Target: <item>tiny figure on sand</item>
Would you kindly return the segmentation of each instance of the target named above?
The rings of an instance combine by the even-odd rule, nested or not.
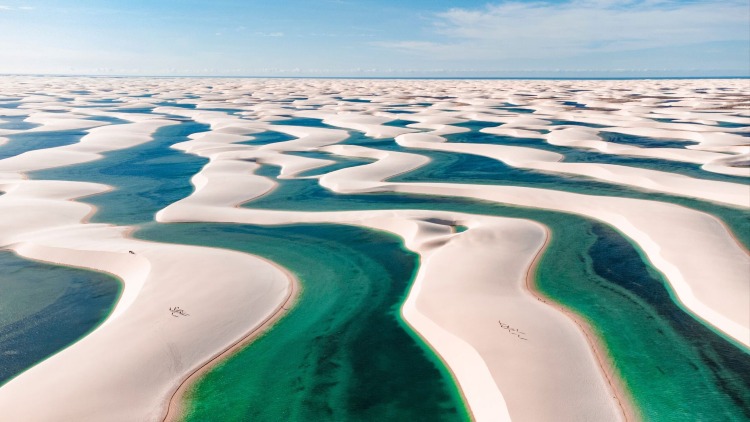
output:
[[[168,309],[171,313],[173,317],[185,316],[189,316],[184,310],[177,306],[173,307]]]

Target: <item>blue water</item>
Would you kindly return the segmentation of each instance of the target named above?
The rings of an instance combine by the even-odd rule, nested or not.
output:
[[[87,133],[82,130],[71,130],[67,131],[21,133],[4,136],[10,140],[3,145],[0,145],[0,159],[2,159],[18,155],[28,151],[45,148],[57,147],[76,143]]]
[[[156,212],[170,204],[189,195],[193,189],[189,179],[200,170],[207,160],[203,158],[185,154],[177,150],[169,148],[172,144],[188,140],[187,136],[194,133],[207,131],[209,126],[191,121],[160,128],[154,135],[154,141],[129,149],[106,153],[103,159],[70,167],[63,167],[34,172],[30,174],[30,178],[60,180],[87,181],[113,185],[118,188],[114,191],[88,198],[84,201],[97,206],[100,210],[92,217],[91,222],[105,222],[123,225],[132,225],[152,221]],[[119,204],[114,206],[107,204]]]
[[[603,131],[601,131],[597,134],[606,141],[620,144],[631,145],[643,148],[684,148],[688,146],[697,144],[697,142],[686,140],[673,140],[657,138],[653,138]]]
[[[416,123],[415,121],[397,119],[395,120],[389,121],[382,124],[382,125],[386,126],[399,127],[406,128],[408,125]]]
[[[490,127],[500,127],[503,123],[496,122],[492,122],[477,120],[471,120],[466,122],[452,124],[452,126],[455,126],[469,129],[473,131],[478,132],[482,129]]]
[[[468,143],[479,143],[530,147],[555,152],[565,156],[564,162],[588,162],[623,165],[653,170],[670,172],[696,178],[745,184],[748,178],[720,174],[701,170],[700,165],[659,159],[655,158],[633,157],[614,154],[604,154],[592,150],[552,145],[541,139],[529,138],[522,138],[476,132],[468,132],[445,136],[449,142]]]
[[[496,107],[497,109],[504,110],[511,112],[525,114],[534,113],[535,110],[531,109],[522,108],[514,107]]]
[[[120,282],[110,275],[83,270],[31,261],[19,257],[9,252],[0,251],[0,336],[0,385],[41,361],[70,345],[97,327],[110,312],[120,294]]]
[[[296,117],[283,120],[277,120],[269,123],[276,125],[302,126],[324,128],[341,130],[341,128],[328,125],[328,124],[323,123],[321,119],[307,118],[299,117]]]
[[[264,131],[264,132],[248,135],[254,139],[242,142],[239,142],[239,144],[243,144],[257,146],[270,144],[292,140],[297,138],[295,137],[281,132],[271,131]]]
[[[718,414],[723,420],[741,420],[750,402],[749,356],[695,320],[671,300],[671,294],[662,277],[644,263],[640,252],[614,230],[582,218],[563,214],[448,197],[393,194],[335,195],[319,187],[314,180],[282,180],[277,190],[245,206],[300,211],[363,209],[437,209],[528,218],[543,222],[553,230],[553,239],[540,267],[540,289],[590,319],[596,330],[601,333],[627,384],[650,420],[685,420],[693,414],[703,418]],[[337,250],[358,249],[357,255],[369,248],[364,239],[378,239],[359,229],[348,232],[324,227],[264,229],[227,225],[162,225],[153,223],[153,214],[166,205],[191,193],[189,179],[206,161],[168,148],[171,144],[185,140],[189,134],[207,130],[207,126],[184,121],[177,126],[161,128],[153,142],[127,150],[113,152],[96,162],[33,173],[32,178],[97,181],[114,185],[116,190],[84,200],[100,208],[93,221],[144,226],[150,240],[165,241],[173,239],[200,244],[225,243],[220,246],[254,250],[269,257],[287,254],[289,268],[302,265],[290,258],[296,250],[323,253],[332,238],[339,242],[355,242]],[[725,208],[706,203],[644,193],[607,184],[513,169],[495,161],[469,155],[423,152],[434,160],[430,165],[394,180],[442,181],[550,186],[565,190],[581,189],[596,194],[654,197],[719,211]],[[294,403],[315,403],[323,408],[336,385],[325,384],[333,378],[327,351],[339,357],[342,349],[329,349],[347,335],[334,330],[330,337],[322,338],[308,350],[315,359],[307,375],[320,378],[304,380],[304,385],[319,386],[303,392],[284,390],[284,397],[294,395]],[[372,240],[381,246],[383,258],[375,261],[395,263],[400,252],[392,241]],[[354,131],[350,143],[366,143],[382,148],[400,149],[392,140],[371,140]],[[384,360],[360,360],[371,352],[350,357],[353,367],[363,371],[377,367]],[[383,358],[399,360],[399,353],[423,353],[411,343],[410,348],[393,350],[383,346]],[[257,376],[252,365],[233,365],[238,380]],[[240,394],[225,404],[227,414],[249,405]],[[270,379],[295,381],[300,371],[270,373]],[[351,160],[335,157],[334,169],[360,164],[365,160]],[[283,320],[273,332],[283,333],[285,344],[296,344],[292,332],[283,330]],[[278,167],[265,166],[257,173],[272,176],[278,175]],[[419,379],[424,386],[443,382],[433,371],[429,382]],[[408,405],[425,387],[413,387],[414,395],[398,405]],[[268,420],[284,420],[284,405]],[[409,392],[408,376],[395,388]],[[269,350],[282,350],[268,359],[282,357],[284,348],[276,345]],[[367,405],[366,394],[349,402]],[[308,119],[303,122],[325,128],[318,119]],[[747,219],[747,214],[731,209],[726,215],[732,214]],[[302,155],[332,158],[320,153],[295,153]],[[288,239],[296,232],[298,236],[299,246]],[[268,402],[260,401],[254,407],[262,407]],[[213,413],[211,417],[223,418],[223,414]],[[355,406],[355,411],[372,410]],[[378,391],[387,398],[389,391]]]
[[[29,116],[0,116],[0,129],[11,130],[27,130],[36,127],[40,126],[39,124],[23,121]]]
[[[180,103],[169,101],[165,101],[161,102],[158,102],[154,104],[158,106],[172,107],[176,107],[190,109],[194,109],[196,108],[196,104],[190,103]]]
[[[729,128],[749,128],[750,126],[746,124],[734,123],[732,122],[718,121],[718,127]]]

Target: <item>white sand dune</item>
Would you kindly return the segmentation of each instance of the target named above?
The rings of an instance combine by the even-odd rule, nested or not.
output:
[[[290,284],[286,274],[271,263],[249,255],[225,250],[139,241],[126,237],[131,228],[83,223],[93,211],[91,206],[73,201],[80,197],[103,192],[109,189],[106,185],[78,182],[24,180],[15,173],[0,181],[0,209],[4,217],[0,225],[0,247],[10,249],[25,257],[65,265],[88,268],[113,274],[122,280],[123,290],[115,308],[104,324],[75,344],[44,361],[3,386],[0,392],[0,413],[9,420],[39,421],[54,420],[155,420],[161,418],[166,403],[177,386],[186,375],[260,325],[276,312],[290,294]],[[130,124],[102,128],[73,146],[33,151],[36,160],[9,158],[0,162],[4,171],[25,171],[95,160],[101,153],[149,141],[152,130],[172,122],[155,120],[141,124]],[[177,305],[190,316],[175,316],[169,311]],[[42,396],[44,405],[37,405]]]
[[[101,157],[101,153],[132,147],[147,142],[152,139],[151,134],[161,127],[176,124],[175,121],[157,118],[146,121],[127,124],[101,127],[88,130],[88,134],[82,137],[79,142],[64,146],[28,151],[19,155],[0,160],[0,174],[7,172],[27,172],[76,164],[95,160]]]
[[[579,420],[584,419],[621,420],[623,411],[619,406],[586,339],[574,322],[535,298],[525,289],[526,272],[546,236],[540,226],[527,221],[431,211],[376,211],[304,213],[217,207],[209,198],[215,196],[200,192],[212,188],[202,187],[191,197],[160,212],[156,219],[160,221],[206,221],[260,224],[323,223],[351,224],[389,231],[404,238],[406,246],[421,255],[420,269],[403,311],[404,318],[434,347],[454,373],[476,420]],[[453,233],[450,225],[468,225],[470,229],[459,234]],[[235,186],[214,185],[228,196]],[[502,324],[511,324],[516,331],[510,331]],[[544,406],[533,405],[541,400],[545,402]]]
[[[26,130],[0,129],[0,134],[5,136],[18,133],[33,132],[46,132],[70,130],[80,130],[93,128],[106,125],[108,124],[105,122],[67,116],[61,116],[56,113],[33,113],[23,121],[30,123],[35,123],[40,125],[34,128]]]
[[[321,185],[338,192],[354,194],[359,186],[354,181],[366,186],[368,191],[378,190],[410,193],[469,197],[496,202],[575,213],[603,221],[623,232],[642,248],[654,266],[664,273],[683,304],[694,313],[743,344],[750,346],[750,286],[746,270],[750,264],[750,256],[734,239],[729,231],[715,218],[707,214],[667,203],[626,198],[593,196],[534,188],[440,183],[399,183],[377,182],[405,171],[403,153],[389,152],[378,163],[339,170],[321,178]],[[373,157],[373,153],[364,147],[353,147],[336,151],[351,156]],[[690,230],[676,230],[675,227],[690,227]],[[711,284],[706,283],[707,278],[713,280]]]
[[[652,264],[664,274],[684,308],[743,345],[750,346],[750,256],[720,221],[705,213],[667,203],[521,187],[439,183],[395,183],[387,179],[427,164],[423,155],[339,144],[349,136],[345,130],[284,125],[279,121],[295,117],[316,118],[331,126],[359,131],[374,139],[395,138],[403,147],[482,155],[521,168],[583,176],[612,183],[746,207],[750,205],[746,186],[622,166],[561,162],[558,154],[526,147],[446,143],[442,136],[468,130],[454,125],[475,119],[498,124],[482,132],[518,137],[534,137],[558,145],[594,149],[611,154],[646,156],[703,165],[703,170],[746,176],[748,146],[739,129],[718,127],[720,122],[744,124],[750,119],[737,94],[748,90],[738,81],[381,81],[279,80],[261,81],[165,79],[157,81],[117,79],[39,78],[31,88],[22,77],[0,80],[3,95],[23,97],[23,108],[3,115],[20,116],[40,125],[31,132],[84,129],[88,132],[77,144],[31,151],[0,161],[0,209],[5,217],[0,223],[0,246],[28,258],[108,272],[122,279],[123,293],[110,317],[89,335],[0,387],[0,414],[11,420],[38,421],[65,420],[160,420],[175,388],[191,373],[268,320],[291,295],[290,279],[283,270],[257,257],[225,250],[141,241],[128,237],[131,228],[85,222],[94,209],[76,199],[107,191],[108,185],[80,182],[26,180],[25,172],[94,161],[104,153],[148,143],[157,129],[176,123],[177,116],[211,126],[208,132],[194,134],[174,148],[210,160],[192,179],[196,191],[156,213],[157,222],[227,222],[251,224],[338,223],[389,231],[404,239],[406,247],[420,254],[420,269],[402,311],[406,321],[438,352],[455,376],[476,421],[572,420],[618,420],[635,418],[627,396],[584,324],[538,298],[527,289],[528,273],[547,236],[543,227],[532,221],[437,211],[395,210],[314,213],[241,208],[237,206],[271,192],[280,182],[254,174],[262,165],[280,166],[282,180],[334,163],[329,159],[288,154],[307,151],[367,159],[371,163],[313,176],[322,186],[339,193],[395,192],[459,197],[577,214],[610,224],[638,245]],[[657,138],[693,141],[684,148],[642,148],[602,141],[599,130]],[[253,145],[253,138],[269,130],[293,136],[293,140]],[[570,120],[607,126],[602,129],[553,125],[552,120]],[[90,92],[69,103],[56,99],[83,88]],[[115,117],[132,123],[108,125],[89,116]],[[408,128],[384,125],[394,119],[412,121]],[[163,101],[196,105],[196,109],[158,105]],[[169,308],[182,307],[189,316],[173,316]],[[123,111],[156,106],[152,114]],[[565,100],[587,105],[585,110],[566,105]],[[352,103],[341,98],[365,98],[372,102]],[[235,115],[211,109],[232,108],[241,111]],[[394,106],[409,113],[390,113]],[[139,96],[156,91],[151,99]]]
[[[605,221],[629,236],[646,252],[653,264],[664,272],[684,305],[694,313],[742,343],[750,345],[750,306],[744,298],[750,296],[750,284],[746,282],[744,269],[750,262],[747,254],[716,219],[706,214],[674,205],[650,201],[592,196],[528,188],[470,185],[458,185],[419,183],[383,183],[385,179],[410,170],[426,163],[425,158],[415,154],[390,152],[350,145],[327,146],[320,150],[340,155],[376,159],[376,163],[340,170],[320,177],[320,184],[337,192],[350,193],[386,191],[465,196],[494,201],[571,212]],[[516,165],[558,171],[567,164],[555,162],[556,154],[526,148],[462,144],[458,145],[436,142],[442,140],[433,135],[407,134],[399,138],[400,143],[421,142],[420,147],[438,148],[447,146],[455,151],[479,153],[496,158],[501,157]],[[709,188],[702,186],[705,196],[742,206],[748,202],[748,191],[742,186],[719,182],[705,181],[667,174],[658,174],[667,182],[675,180],[669,193],[688,192],[692,186],[684,186],[686,179],[693,182],[706,183]],[[619,176],[598,172],[596,165],[573,164],[576,170],[566,168],[564,172],[594,176],[637,186],[647,178],[634,182],[628,179],[637,176],[649,175],[650,171],[619,166],[613,166],[622,172]],[[678,219],[693,229],[689,233],[677,234],[670,230],[672,219]],[[707,287],[704,281],[707,274],[718,274],[719,284]],[[729,185],[731,200],[721,197],[723,185]]]
[[[473,154],[496,159],[514,167],[530,169],[553,173],[559,173],[583,176],[616,184],[630,186],[642,189],[718,202],[740,207],[750,207],[750,193],[745,185],[694,178],[672,173],[611,164],[561,162],[564,157],[560,154],[532,148],[511,146],[462,143],[446,143],[445,138],[430,134],[408,134],[397,137],[397,143],[405,147]]]

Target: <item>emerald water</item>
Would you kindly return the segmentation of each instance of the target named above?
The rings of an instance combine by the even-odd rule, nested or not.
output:
[[[162,240],[166,237],[175,242],[228,248],[264,256],[297,274],[303,289],[298,302],[276,327],[208,373],[190,393],[187,421],[211,420],[217,413],[226,421],[388,420],[464,420],[468,418],[449,376],[441,365],[400,320],[399,310],[418,263],[417,256],[403,249],[397,237],[359,228],[329,225],[268,228],[234,225],[181,224],[165,226],[148,226],[137,232],[136,237],[152,240]]]
[[[287,339],[282,342],[272,341],[263,361],[266,381],[275,374],[279,363],[270,358],[277,354],[290,356],[287,377],[280,379],[273,392],[287,391],[274,406],[257,404],[269,402],[271,396],[262,395],[261,401],[243,399],[236,413],[225,416],[224,420],[241,420],[262,410],[262,420],[274,420],[285,415],[290,402],[295,400],[299,421],[315,416],[325,419],[330,408],[347,419],[371,419],[426,415],[435,420],[458,420],[467,418],[466,412],[450,377],[441,364],[398,318],[398,310],[416,266],[416,256],[403,250],[397,238],[368,230],[340,226],[295,228],[286,230],[253,228],[237,225],[220,226],[207,224],[169,225],[153,223],[153,214],[166,205],[191,193],[189,179],[206,161],[168,147],[207,127],[189,122],[159,129],[153,142],[130,149],[108,153],[102,160],[71,167],[46,170],[33,173],[34,178],[96,181],[113,185],[116,190],[85,199],[99,208],[93,221],[141,226],[136,235],[156,241],[212,245],[255,253],[278,262],[296,273],[302,281],[303,292],[293,311],[285,321],[306,323],[308,327],[273,330]],[[229,390],[218,403],[235,402],[252,388],[264,387],[266,383],[240,372],[246,389]],[[289,342],[305,344],[294,361],[289,354]],[[204,401],[193,401],[199,409],[217,410],[209,405],[216,397],[211,393],[204,407]],[[306,388],[292,388],[291,382],[298,378],[306,381]],[[336,354],[336,362],[326,362],[325,356]],[[267,342],[264,337],[248,349]],[[148,177],[153,171],[159,172],[159,178]],[[331,267],[332,262],[342,262],[341,266]],[[188,228],[192,230],[186,235],[180,232]],[[199,420],[209,413],[198,413]],[[335,388],[327,385],[338,380]],[[329,321],[331,313],[339,316]],[[211,380],[223,377],[209,375]]]
[[[684,420],[685,415],[703,415],[704,420],[744,420],[750,400],[750,357],[746,352],[703,325],[675,303],[672,292],[662,275],[645,263],[641,252],[618,233],[602,224],[580,217],[547,211],[503,206],[456,198],[391,194],[341,195],[331,193],[310,180],[285,180],[274,192],[245,205],[254,208],[320,211],[329,210],[396,209],[436,209],[533,219],[543,223],[552,229],[552,240],[540,264],[537,280],[542,291],[586,318],[602,337],[616,367],[635,398],[636,403],[648,420]],[[503,166],[495,161],[475,156],[424,152],[434,160],[431,165],[399,177],[413,181],[449,181],[457,183],[477,183],[476,177],[488,178],[493,174],[504,174],[495,167],[489,173],[483,165]],[[670,197],[671,202],[694,205],[726,215],[731,226],[746,227],[748,213],[727,207],[682,198]],[[607,189],[606,194],[648,198],[629,189],[589,181],[577,180],[578,191],[592,194],[604,194],[599,189]],[[566,178],[508,168],[526,174],[507,178],[523,185],[532,177],[539,178],[534,183],[566,185]],[[278,173],[277,169],[266,167],[260,173],[273,178]],[[461,160],[459,168],[444,165],[448,159]],[[703,400],[694,401],[698,390]],[[485,183],[498,183],[496,178]]]
[[[588,219],[566,214],[448,198],[416,197],[398,194],[338,195],[316,192],[315,183],[286,180],[278,192],[246,205],[250,207],[320,211],[328,209],[435,209],[532,219],[551,227],[552,238],[538,268],[537,283],[542,292],[586,318],[600,335],[618,371],[630,390],[638,407],[649,420],[668,421],[684,420],[684,415],[706,415],[706,420],[744,420],[750,400],[750,355],[699,322],[674,302],[672,292],[661,274],[650,268],[645,262],[640,251],[614,230]],[[700,391],[701,400],[693,400]],[[300,187],[286,187],[297,183]]]
[[[338,225],[302,225],[276,227],[224,224],[160,224],[153,222],[154,212],[192,192],[189,180],[207,161],[169,148],[192,133],[207,130],[207,126],[189,122],[160,129],[152,142],[130,149],[108,153],[101,161],[36,172],[32,178],[95,181],[116,186],[114,191],[84,199],[99,207],[93,221],[137,226],[136,237],[155,241],[214,246],[258,254],[287,268],[300,278],[303,290],[296,304],[271,330],[209,372],[189,393],[188,420],[447,420],[468,418],[449,374],[431,351],[402,323],[398,312],[418,264],[418,257],[404,249],[397,237],[375,231]],[[429,209],[524,218],[541,222],[550,228],[553,236],[537,270],[537,286],[545,294],[584,317],[600,335],[617,370],[647,421],[709,420],[748,420],[750,405],[750,355],[698,321],[678,305],[662,275],[650,267],[639,250],[616,231],[603,224],[578,216],[451,197],[387,194],[338,195],[321,188],[315,180],[278,180],[280,186],[273,192],[245,205],[254,208],[306,211],[387,209]],[[431,157],[432,164],[393,180],[509,184],[550,188],[591,194],[655,198],[711,212],[724,220],[741,237],[747,220],[746,212],[701,201],[644,192],[589,180],[513,169],[492,160],[470,155],[408,150]],[[326,171],[366,162],[314,154],[338,161]],[[390,140],[359,139],[377,148],[399,148]],[[286,138],[275,132],[257,138],[256,143],[277,142]],[[321,126],[319,119],[293,119],[291,124]],[[278,167],[265,166],[257,173],[277,177]],[[47,302],[53,302],[62,289],[50,286]],[[109,305],[94,306],[106,314]]]

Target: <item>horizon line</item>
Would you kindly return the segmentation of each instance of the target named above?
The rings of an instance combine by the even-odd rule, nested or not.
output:
[[[524,76],[520,75],[508,76],[395,76],[347,76],[339,75],[333,76],[307,75],[303,76],[281,75],[184,75],[145,74],[143,75],[121,74],[49,73],[0,73],[0,77],[13,76],[52,77],[133,78],[199,78],[206,79],[210,78],[229,79],[345,79],[354,80],[358,79],[369,80],[491,80],[638,80],[657,79],[661,80],[678,79],[750,79],[750,74],[744,75],[728,75],[670,76],[666,75],[646,76]]]

